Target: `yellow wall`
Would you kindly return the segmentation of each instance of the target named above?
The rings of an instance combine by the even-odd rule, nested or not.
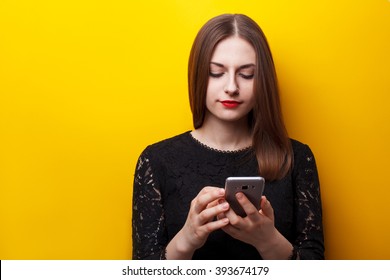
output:
[[[81,0],[0,0],[0,259],[129,259],[131,255],[131,189],[134,166],[139,153],[148,144],[192,128],[187,96],[186,71],[188,54],[196,32],[206,20],[220,13],[231,12],[245,13],[254,18],[264,29],[274,54],[281,86],[284,114],[291,136],[309,144],[316,155],[322,186],[327,259],[390,259],[390,190],[389,186],[390,132],[390,4],[389,0],[305,1],[274,0],[240,1],[227,0],[213,1],[140,1],[118,0],[109,1]]]

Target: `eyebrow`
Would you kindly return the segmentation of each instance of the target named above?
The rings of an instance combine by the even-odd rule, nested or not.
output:
[[[251,63],[242,65],[238,68],[239,70],[243,69],[252,68],[250,67],[255,67],[255,64]],[[215,66],[222,67],[226,67],[223,64],[215,62],[210,62],[210,64],[217,65]]]

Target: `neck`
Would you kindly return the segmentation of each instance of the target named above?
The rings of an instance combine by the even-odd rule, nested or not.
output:
[[[192,135],[198,140],[208,146],[219,150],[230,151],[238,150],[246,148],[252,145],[252,141],[251,134],[246,118],[235,122],[214,122],[206,118],[202,126],[196,130],[192,131]]]

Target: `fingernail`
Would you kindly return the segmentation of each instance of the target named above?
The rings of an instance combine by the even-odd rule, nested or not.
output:
[[[220,188],[219,190],[219,194],[222,195],[224,195],[224,191],[225,192],[223,188]]]
[[[243,194],[239,192],[240,193],[236,193],[236,197],[237,199],[241,199],[243,196]]]
[[[225,203],[221,204],[222,209],[228,209],[229,205],[227,202],[223,202]]]
[[[226,201],[223,199],[219,199],[218,202],[218,204],[222,204]]]

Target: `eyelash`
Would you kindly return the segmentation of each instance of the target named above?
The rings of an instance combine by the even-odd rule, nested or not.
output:
[[[223,73],[218,73],[218,74],[210,72],[210,74],[209,75],[214,78],[218,78],[223,76],[225,74]],[[254,76],[254,74],[250,75],[245,75],[240,73],[239,76],[245,79],[249,80],[253,78]]]
[[[250,80],[251,79],[254,77],[254,74],[250,75],[239,74],[242,78]]]
[[[223,76],[224,73],[220,73],[216,74],[211,72],[210,73],[209,75],[214,78],[218,78]]]

